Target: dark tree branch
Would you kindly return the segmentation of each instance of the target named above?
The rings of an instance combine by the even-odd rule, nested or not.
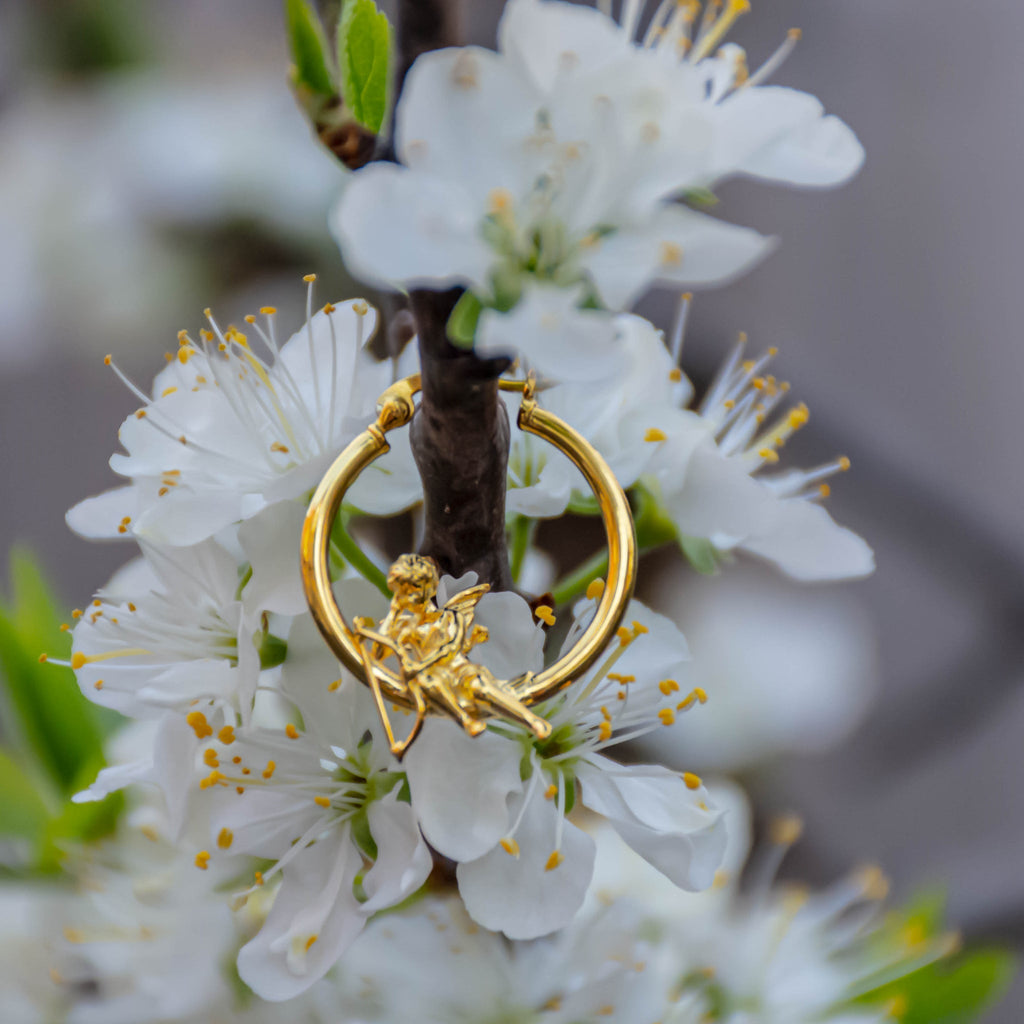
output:
[[[509,427],[505,408],[498,395],[497,379],[511,362],[504,358],[484,360],[449,343],[446,334],[447,319],[460,292],[412,292],[412,310],[418,326],[423,386],[421,405],[412,427],[412,448],[424,486],[426,527],[421,552],[435,558],[443,571],[457,577],[472,569],[496,590],[512,589],[505,533],[505,499]]]
[[[508,417],[498,395],[497,379],[509,364],[509,359],[481,359],[472,352],[454,347],[447,338],[447,321],[460,292],[413,291],[410,303],[418,332],[423,387],[421,405],[412,429],[412,447],[425,492],[425,532],[421,552],[435,558],[443,572],[458,576],[471,569],[498,591],[512,588],[505,533],[505,494],[509,433]],[[399,48],[397,94],[411,65],[422,53],[464,42],[463,0],[397,0]]]

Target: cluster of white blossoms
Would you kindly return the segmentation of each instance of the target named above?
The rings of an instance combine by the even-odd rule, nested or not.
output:
[[[835,1024],[888,1020],[891,1006],[850,1009],[873,975],[929,961],[872,946],[857,905],[881,893],[874,875],[796,906],[769,886],[742,900],[721,873],[741,861],[745,816],[691,772],[614,760],[613,749],[699,712],[709,697],[676,624],[635,600],[598,666],[534,709],[552,728],[544,740],[520,724],[494,720],[472,739],[451,720],[429,719],[402,762],[393,757],[369,690],[337,663],[304,603],[298,542],[310,495],[333,460],[371,420],[381,391],[418,368],[415,346],[387,363],[369,353],[379,316],[363,298],[316,307],[309,275],[306,324],[282,343],[272,307],[225,326],[209,310],[198,334],[184,331],[148,392],[116,371],[141,404],[123,423],[111,465],[126,483],[70,510],[68,524],[87,538],[132,540],[142,553],[75,615],[69,664],[85,697],[133,720],[134,747],[75,799],[88,803],[129,786],[152,793],[161,817],[115,855],[124,879],[142,878],[160,860],[159,879],[103,882],[103,911],[131,941],[109,954],[103,914],[76,904],[69,926],[76,955],[54,966],[73,1021],[154,1020],[424,1021]],[[626,0],[621,14],[552,0],[509,0],[495,53],[470,46],[423,54],[414,64],[397,105],[396,164],[372,163],[351,176],[332,220],[350,270],[388,288],[466,288],[448,329],[460,344],[511,356],[540,376],[539,401],[593,441],[632,496],[642,549],[674,542],[717,561],[743,550],[802,580],[863,576],[874,567],[869,547],[825,512],[826,478],[848,466],[844,459],[809,470],[779,470],[779,450],[809,413],[767,369],[774,352],[748,359],[740,343],[700,401],[679,366],[689,297],[669,338],[627,308],[653,283],[717,284],[765,255],[771,241],[691,208],[715,183],[738,173],[796,185],[835,185],[855,173],[863,156],[854,135],[809,95],[764,84],[794,43],[792,38],[754,74],[724,35],[747,3],[661,2],[640,38],[645,3]],[[570,649],[595,613],[604,583],[595,561],[556,585],[532,531],[537,519],[592,510],[579,473],[558,454],[513,430],[509,463],[508,519],[511,560],[520,582],[555,596],[535,609],[519,592],[485,594],[475,616],[490,638],[470,655],[501,679],[541,670],[555,653],[548,631]],[[385,560],[358,547],[351,521],[415,509],[423,495],[406,430],[352,488],[330,539],[337,599],[348,615],[380,619],[387,610]],[[471,574],[440,579],[439,603],[477,582]],[[250,1002],[232,1004],[231,976]],[[121,910],[122,895],[146,906]]]

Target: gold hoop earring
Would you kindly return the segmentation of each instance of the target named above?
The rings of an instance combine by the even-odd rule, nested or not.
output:
[[[593,666],[618,629],[633,591],[637,565],[635,530],[627,498],[609,466],[593,446],[561,419],[537,406],[533,381],[499,380],[501,390],[523,392],[517,426],[551,443],[577,466],[596,496],[607,537],[609,572],[594,616],[570,651],[547,669],[508,681],[497,680],[487,669],[468,661],[469,649],[486,640],[486,631],[472,623],[476,604],[490,588],[486,584],[461,592],[439,609],[433,602],[438,573],[432,560],[416,555],[402,555],[392,566],[388,578],[393,596],[389,614],[375,627],[362,618],[350,627],[337,603],[331,587],[329,554],[331,530],[350,485],[374,460],[389,450],[386,433],[410,423],[416,411],[415,397],[421,386],[419,374],[395,383],[382,394],[377,406],[378,418],[338,456],[312,497],[304,524],[301,543],[301,573],[310,610],[323,637],[346,668],[371,689],[393,752],[400,758],[417,735],[427,714],[445,715],[459,722],[471,736],[484,732],[489,717],[498,716],[523,723],[542,739],[550,735],[550,724],[530,708],[555,695]],[[396,740],[387,712],[388,702],[417,713],[411,732]]]

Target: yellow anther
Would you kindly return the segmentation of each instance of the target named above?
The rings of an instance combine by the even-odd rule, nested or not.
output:
[[[333,693],[337,691],[340,687],[342,683],[343,679],[338,679],[331,682],[328,686],[328,691]]]
[[[242,757],[237,755],[232,758],[232,763],[237,765],[242,763]]]
[[[256,317],[251,314],[247,314],[244,318],[245,322],[249,324],[254,324],[256,321]]]
[[[330,315],[335,312],[337,307],[332,303],[326,303],[322,308],[322,310],[325,314]],[[355,309],[355,303],[352,308]]]
[[[197,738],[202,739],[213,734],[212,726],[210,727],[204,714],[198,711],[192,711],[186,717],[186,722],[193,730]]]
[[[217,756],[217,751],[213,748],[208,748],[204,753],[203,761],[208,767],[215,768],[219,767],[219,760]]]
[[[312,946],[317,940],[318,936],[317,935],[310,935],[305,944],[305,950],[307,953]]]
[[[535,610],[535,616],[549,627],[555,625],[556,618],[551,607],[547,605],[540,605]]]
[[[662,693],[667,696],[672,693],[680,690],[679,684],[674,680],[666,679],[659,682],[659,688]]]
[[[285,728],[285,732],[288,738],[294,740],[299,738],[299,733],[295,725],[291,723],[288,723]]]
[[[667,440],[667,434],[659,428],[648,428],[645,432],[643,441],[651,443],[661,442]]]
[[[877,865],[868,865],[856,871],[855,878],[858,885],[862,888],[865,900],[882,901],[888,896],[890,887],[889,882],[883,871]]]
[[[511,193],[508,189],[500,188],[496,188],[491,190],[488,196],[488,210],[491,215],[496,215],[504,213],[510,210],[513,204],[513,197]]]
[[[368,315],[369,311],[369,305],[365,300],[359,299],[352,302],[352,308],[356,315],[362,317]]]
[[[314,802],[319,806],[324,808],[328,808],[331,806],[331,802],[329,798],[321,795],[319,795],[314,798]]]
[[[698,687],[693,690],[693,693],[702,705],[707,703],[708,697],[706,692],[702,687]]]
[[[685,772],[682,777],[685,784],[689,789],[694,790],[699,789],[702,784],[702,779],[696,774],[689,772]]]
[[[170,386],[161,391],[161,397],[166,397],[176,392],[179,389],[175,386]]]
[[[234,727],[230,725],[226,725],[220,729],[217,735],[220,742],[225,745],[231,745],[235,740]]]
[[[606,741],[612,738],[613,731],[611,721],[603,720],[600,725],[599,732],[599,741]]]
[[[731,399],[723,401],[723,407],[727,410],[732,410],[735,406],[735,400]]]
[[[682,373],[681,369],[677,368],[673,368],[669,373],[669,379],[673,382],[678,382],[682,380]]]
[[[71,614],[73,619],[78,619],[82,617],[83,613],[82,609],[74,609]]]
[[[87,657],[82,652],[77,652],[71,656],[71,666],[73,670],[81,669],[88,661]]]
[[[100,679],[94,682],[94,687],[97,691],[102,689],[104,684],[104,680]]]
[[[712,887],[713,889],[718,890],[722,889],[729,883],[731,876],[730,872],[724,869],[718,869],[715,873],[713,880]]]
[[[838,466],[840,470],[844,472],[849,470],[851,466],[851,462],[849,458],[843,455],[838,461]]]
[[[135,417],[140,420],[146,417],[147,413],[145,409],[140,409],[135,412]]]
[[[65,632],[70,631],[70,625],[66,623],[62,623],[60,626],[60,631]]]
[[[823,483],[819,485],[818,490],[819,496],[823,498],[828,498],[831,493],[831,487],[827,483]]]
[[[159,841],[159,834],[156,828],[151,825],[147,824],[140,827],[140,831],[144,837],[153,842]]]
[[[518,857],[520,852],[520,846],[514,838],[504,838],[500,840],[501,847],[511,856]]]
[[[617,682],[624,686],[636,681],[635,675],[626,675],[615,673],[608,673],[607,678],[613,682]]]
[[[610,721],[612,717],[607,706],[603,705],[600,708],[600,712],[603,718]]]
[[[227,828],[222,828],[219,833],[217,839],[217,844],[220,849],[228,849],[232,845],[233,839],[233,832]]]
[[[777,463],[779,460],[779,455],[774,449],[768,448],[763,448],[758,451],[758,456],[767,462],[771,464]]]
[[[670,708],[663,708],[658,713],[658,717],[665,726],[669,726],[675,723],[675,712]]]
[[[641,635],[649,633],[648,628],[637,620],[633,620],[631,624],[634,638],[635,638]]]
[[[682,264],[684,256],[684,250],[678,244],[666,241],[661,243],[659,251],[660,255],[660,262],[663,267],[674,267]]]
[[[586,592],[586,598],[589,600],[595,600],[601,597],[605,588],[605,581],[601,578],[596,578],[589,583]]]
[[[277,311],[276,307],[270,306],[262,306],[259,311],[261,315],[268,316],[274,315]]]
[[[207,870],[211,854],[207,851],[204,850],[197,853],[195,859],[195,866],[202,870]]]
[[[112,363],[112,355],[108,354],[104,356],[103,362],[105,366],[110,366]]]
[[[546,872],[554,870],[564,862],[564,855],[558,850],[554,850],[547,860],[545,866],[545,870]]]
[[[303,276],[303,281],[306,283],[314,283],[317,279],[317,275],[314,273],[310,273]]]
[[[276,762],[272,759],[267,762],[266,767],[262,773],[264,779],[270,779],[273,775],[276,769]]]
[[[634,637],[631,631],[624,626],[620,626],[616,633],[616,635],[622,647],[626,647],[633,641]]]
[[[795,27],[788,30],[787,34],[788,38],[794,41],[799,41],[802,37],[802,28]]]
[[[788,423],[791,428],[795,430],[800,428],[808,422],[809,418],[809,409],[805,404],[801,404],[788,414]]]
[[[255,885],[260,886],[264,885],[263,873],[259,871],[254,871],[254,881]]]
[[[45,664],[48,660],[48,654],[42,653],[38,656],[38,660],[40,664]]]
[[[227,783],[222,773],[215,769],[206,777],[200,781],[199,785],[201,790],[205,790],[219,784],[227,787]]]
[[[803,820],[797,815],[786,815],[772,821],[769,830],[770,841],[778,845],[790,846],[798,841],[803,831]]]
[[[271,444],[270,449],[272,451],[283,453],[289,453],[289,448],[280,442],[275,441],[275,442]]]
[[[547,788],[544,795],[545,799],[552,800],[554,799],[558,792],[558,786],[552,783]]]

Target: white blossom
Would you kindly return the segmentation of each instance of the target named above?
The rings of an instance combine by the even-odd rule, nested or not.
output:
[[[297,620],[289,637],[289,655],[283,665],[280,693],[292,705],[292,720],[280,725],[251,725],[211,739],[203,755],[209,772],[198,785],[213,798],[211,848],[198,854],[201,859],[243,853],[273,861],[247,892],[258,895],[266,885],[277,885],[270,911],[258,932],[239,952],[238,969],[243,980],[262,998],[280,1002],[304,992],[330,969],[374,913],[400,902],[423,885],[433,863],[403,789],[404,775],[391,757],[370,692],[350,677],[344,678],[309,616]],[[371,615],[383,601],[378,592],[361,580],[339,584],[339,599]]]
[[[702,1007],[700,996],[677,997],[672,976],[658,967],[657,952],[641,934],[642,917],[626,904],[595,910],[554,936],[530,942],[512,942],[478,927],[456,898],[431,898],[403,913],[376,920],[353,946],[339,971],[340,1005],[347,1018],[366,1024],[404,1024],[415,1019],[430,1024],[491,1024],[498,1021],[520,1024],[568,1024],[596,1020],[620,1024],[700,1024]]]
[[[858,142],[841,122],[824,116],[816,98],[791,90],[765,86],[748,75],[738,47],[711,55],[743,5],[735,0],[692,41],[685,7],[677,7],[647,46],[634,41],[639,10],[630,4],[622,27],[603,12],[553,0],[514,0],[507,5],[499,31],[500,54],[471,46],[424,53],[410,70],[398,107],[395,142],[400,165],[373,164],[354,174],[333,214],[333,227],[352,272],[377,285],[430,287],[465,286],[491,311],[485,311],[478,334],[486,350],[512,345],[540,372],[568,379],[609,370],[614,353],[605,330],[597,330],[590,361],[572,360],[587,332],[588,312],[571,306],[585,295],[613,311],[626,308],[655,282],[718,284],[750,267],[772,244],[757,233],[699,213],[676,200],[743,172],[794,184],[838,184],[856,171],[863,156]],[[561,334],[554,345],[541,342],[557,319]],[[568,299],[555,300],[550,289],[568,289]]]
[[[155,381],[151,398],[119,374],[143,405],[123,423],[118,436],[127,454],[114,454],[110,465],[131,483],[79,504],[68,513],[69,526],[86,537],[134,536],[169,545],[192,545],[244,521],[239,540],[253,555],[254,572],[260,573],[259,555],[270,560],[262,571],[275,575],[279,561],[263,538],[271,534],[284,547],[290,534],[297,545],[303,502],[343,447],[375,417],[375,401],[392,380],[392,365],[375,361],[364,349],[376,330],[377,312],[361,299],[313,311],[313,280],[310,274],[306,325],[281,346],[277,343],[274,308],[246,318],[252,337],[233,325],[223,329],[207,310],[208,325],[196,338],[184,331],[179,334],[179,347]],[[353,507],[379,514],[397,511],[417,501],[420,487],[414,471],[394,471],[409,455],[407,429],[390,434],[393,451],[373,464],[354,486],[349,497]],[[257,337],[268,353],[267,359],[257,354]],[[279,581],[294,596],[294,580]],[[297,611],[288,600],[280,610]]]
[[[627,614],[633,618],[599,668],[535,709],[552,723],[552,736],[541,742],[524,728],[495,722],[481,738],[469,739],[449,722],[429,722],[405,759],[413,803],[425,836],[436,850],[456,861],[459,887],[469,913],[479,924],[515,939],[535,938],[567,925],[583,902],[594,866],[594,841],[567,817],[575,801],[607,818],[628,843],[680,887],[701,888],[710,885],[724,849],[725,833],[699,777],[654,766],[621,766],[604,756],[605,748],[667,724],[703,699],[703,691],[683,695],[671,675],[688,656],[683,638],[668,621],[634,602]],[[522,651],[532,624],[526,604],[520,600],[518,613],[510,606],[502,627]],[[589,599],[565,642],[571,646],[596,604]],[[521,659],[517,671],[540,667]],[[491,668],[485,645],[480,655]]]

